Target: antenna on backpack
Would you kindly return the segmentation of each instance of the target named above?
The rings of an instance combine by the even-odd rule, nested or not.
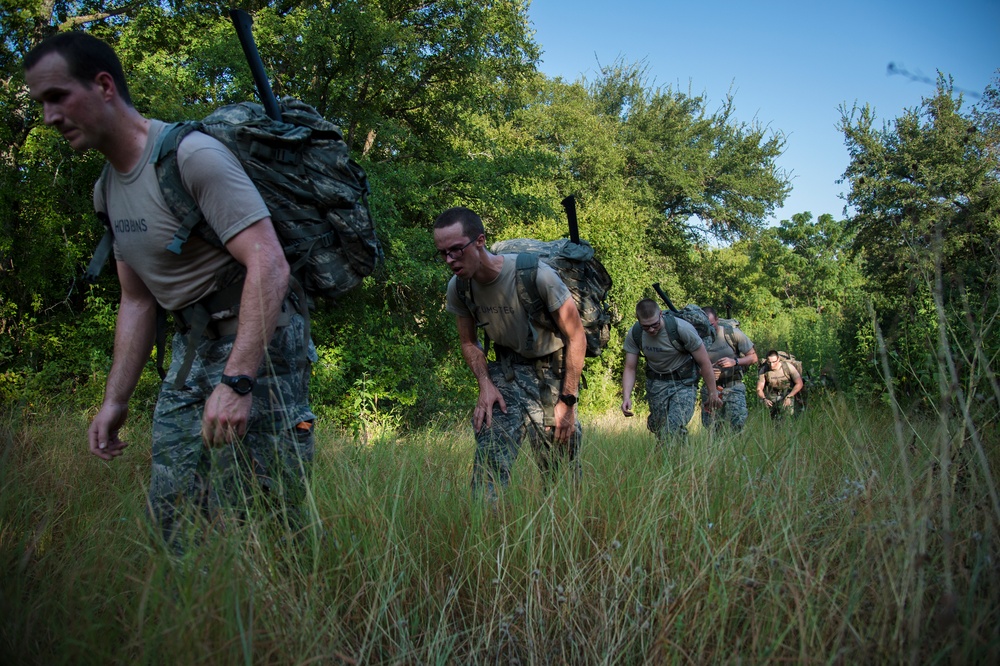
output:
[[[576,210],[575,195],[572,194],[563,199],[561,203],[565,210],[567,216],[571,242],[576,244],[580,243],[579,231]]]
[[[661,288],[659,283],[654,283],[652,286],[656,292],[666,304],[671,312],[678,312],[666,294]]]
[[[261,101],[267,116],[276,121],[281,122],[282,118],[277,99],[274,95],[254,40],[251,28],[253,20],[247,12],[241,9],[230,9],[229,13],[252,74]]]

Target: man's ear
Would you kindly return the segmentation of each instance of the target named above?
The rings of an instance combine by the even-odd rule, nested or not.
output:
[[[117,86],[111,74],[107,72],[103,71],[97,74],[94,79],[94,85],[99,88],[105,101],[109,101],[118,95]]]

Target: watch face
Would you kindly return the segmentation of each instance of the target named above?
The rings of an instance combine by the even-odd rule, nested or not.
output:
[[[229,386],[240,395],[244,395],[248,394],[253,390],[254,382],[251,377],[244,375],[234,377],[223,375],[222,382]]]
[[[559,397],[560,400],[569,406],[574,406],[577,402],[577,397],[569,394],[564,394]]]

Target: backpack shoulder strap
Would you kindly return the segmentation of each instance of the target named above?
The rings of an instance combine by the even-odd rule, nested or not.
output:
[[[478,322],[476,315],[476,309],[471,288],[471,280],[457,276],[456,286],[458,295],[472,315],[472,318]]]
[[[639,355],[643,355],[642,350],[642,330],[640,325],[637,321],[632,327],[630,333],[634,343],[638,347],[639,351]]]
[[[664,325],[667,331],[670,342],[678,351],[686,351],[686,350],[680,340],[678,330],[676,319],[672,313],[666,310],[663,314]]]
[[[111,168],[110,163],[105,162],[101,175],[94,188],[100,188],[103,193],[104,205],[104,210],[95,210],[95,214],[105,227],[105,231],[94,252],[83,277],[85,281],[91,284],[96,282],[104,266],[111,256],[113,248],[113,231],[107,210],[108,204],[108,180]]]
[[[538,268],[539,260],[538,255],[531,253],[518,253],[516,261],[516,278],[518,297],[530,320],[548,327],[554,330],[558,330],[554,319],[542,298],[537,283]],[[534,347],[534,333],[529,326],[525,350],[530,352]]]
[[[181,223],[167,247],[169,251],[179,255],[194,228],[203,218],[202,213],[194,199],[184,186],[180,172],[177,153],[181,141],[192,132],[200,129],[201,123],[191,121],[170,124],[164,127],[159,136],[151,157],[155,168],[160,189],[168,206]]]

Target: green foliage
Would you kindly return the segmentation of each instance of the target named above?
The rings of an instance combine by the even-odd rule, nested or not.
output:
[[[978,116],[982,129],[962,109],[962,98],[954,95],[950,80],[940,75],[935,95],[880,129],[875,128],[875,118],[869,106],[844,112],[841,124],[852,160],[843,177],[851,185],[847,201],[858,210],[851,222],[854,249],[862,258],[876,315],[875,322],[886,338],[892,370],[897,376],[910,378],[914,388],[901,394],[920,399],[923,387],[941,380],[936,356],[940,335],[949,322],[963,312],[990,313],[996,310],[995,276],[1000,265],[996,249],[1000,243],[1000,173],[995,125],[990,125],[990,95]],[[954,342],[967,351],[973,338],[959,335]],[[984,327],[992,315],[975,323]]]

